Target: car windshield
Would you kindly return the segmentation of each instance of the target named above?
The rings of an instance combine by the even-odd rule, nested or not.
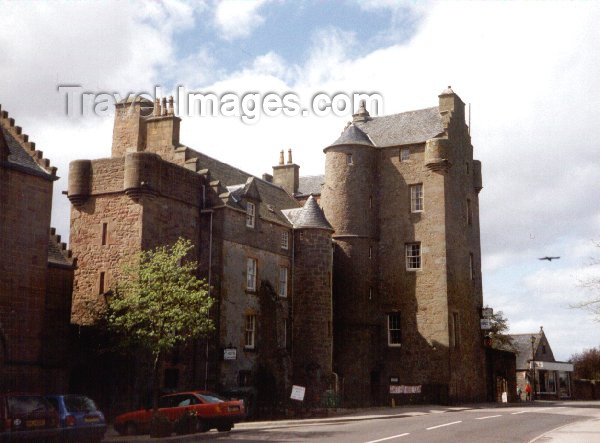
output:
[[[87,397],[83,396],[69,395],[64,397],[64,401],[66,409],[70,412],[85,412],[96,411],[97,407],[93,401]]]
[[[8,404],[8,408],[11,415],[25,415],[37,412],[53,408],[42,397],[34,396],[11,396],[7,398]]]
[[[208,403],[220,403],[228,400],[224,398],[212,393],[199,393],[198,396],[204,401]]]

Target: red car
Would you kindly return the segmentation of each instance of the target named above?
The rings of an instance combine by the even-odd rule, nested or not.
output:
[[[241,421],[245,416],[245,410],[243,400],[228,400],[210,392],[204,391],[193,391],[166,395],[159,398],[159,414],[170,422],[175,430],[184,426],[188,432],[205,432],[215,427],[220,432],[225,432],[231,430],[236,422]],[[152,409],[141,409],[136,411],[124,413],[116,417],[114,427],[121,435],[135,435],[149,432],[152,416]]]

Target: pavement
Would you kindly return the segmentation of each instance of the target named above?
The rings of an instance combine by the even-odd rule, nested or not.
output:
[[[533,439],[528,443],[585,443],[600,442],[600,419],[591,419],[561,426],[547,432],[540,436]]]

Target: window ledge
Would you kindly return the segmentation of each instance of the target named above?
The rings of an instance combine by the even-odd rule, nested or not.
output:
[[[247,294],[257,295],[257,290],[255,289],[246,289],[245,292]]]

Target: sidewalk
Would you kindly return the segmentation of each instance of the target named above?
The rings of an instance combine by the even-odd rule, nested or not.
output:
[[[592,419],[589,420],[573,423],[554,429],[530,441],[529,443],[585,443],[592,443],[600,441],[600,419]]]

